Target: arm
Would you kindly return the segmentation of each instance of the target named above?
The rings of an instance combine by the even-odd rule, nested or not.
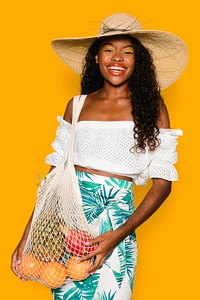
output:
[[[91,239],[89,245],[99,244],[93,252],[78,261],[82,261],[90,259],[96,255],[95,263],[87,270],[87,274],[90,274],[94,272],[102,265],[106,258],[122,240],[123,240],[150,217],[161,205],[171,192],[171,182],[160,178],[152,178],[152,186],[140,204],[134,212],[124,224],[124,225],[117,229],[113,231],[109,231],[93,239]],[[158,119],[158,126],[164,128],[170,128],[169,118],[166,106],[162,103],[160,111],[160,115]]]
[[[143,200],[132,215],[122,227],[118,229],[120,237],[121,236],[123,240],[127,235],[131,233],[138,227],[148,219],[161,205],[164,201],[169,195],[171,191],[171,183],[172,182],[161,179],[154,178],[152,186],[146,195]]]

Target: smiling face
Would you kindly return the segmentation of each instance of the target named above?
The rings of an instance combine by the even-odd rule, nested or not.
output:
[[[115,36],[109,37],[104,39],[101,45],[97,55],[95,57],[96,61],[99,65],[100,71],[105,80],[112,85],[117,86],[121,85],[127,82],[133,73],[135,60],[134,55],[134,49],[129,38],[124,36]]]

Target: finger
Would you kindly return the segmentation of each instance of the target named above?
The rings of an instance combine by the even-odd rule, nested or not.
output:
[[[90,260],[98,254],[99,254],[99,252],[96,248],[95,250],[90,253],[90,254],[80,257],[77,258],[77,262],[79,262],[77,263]]]
[[[89,246],[97,244],[103,240],[103,238],[100,234],[100,236],[93,238],[92,237],[89,241],[85,242],[86,243],[84,244]]]
[[[12,257],[11,265],[11,269],[15,274],[16,275],[18,276],[17,267],[17,253],[15,252]]]
[[[16,276],[18,276],[17,270],[15,264],[16,264],[15,261],[12,261],[11,269]]]
[[[95,263],[88,268],[85,274],[85,275],[89,275],[92,274],[100,268],[103,264],[105,260],[106,259],[101,258],[97,258],[99,259],[96,259]]]
[[[16,276],[20,279],[23,280],[28,280],[22,276],[19,272],[18,270],[18,266],[21,262],[21,256],[19,256],[19,255],[17,252],[13,254],[12,259],[11,265],[11,269]]]

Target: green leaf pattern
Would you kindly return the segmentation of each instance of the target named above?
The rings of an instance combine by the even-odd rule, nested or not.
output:
[[[102,267],[83,281],[69,281],[59,288],[51,290],[55,300],[118,300],[123,299],[130,300],[132,296],[132,292],[137,258],[137,245],[135,233],[134,232],[121,242],[107,258]],[[97,236],[105,232],[119,228],[130,216],[134,211],[134,200],[132,190],[132,183],[121,179],[111,178],[83,172],[76,171],[77,176],[79,181],[79,185],[82,197],[82,207],[89,225],[94,235]]]

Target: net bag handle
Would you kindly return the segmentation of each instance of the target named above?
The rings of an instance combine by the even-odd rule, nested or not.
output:
[[[69,151],[67,155],[66,154],[65,162],[70,160],[72,163],[73,157],[74,142],[75,136],[75,131],[77,122],[82,108],[84,103],[87,96],[88,95],[81,95],[79,96],[75,96],[73,99],[73,103],[72,120],[71,137],[69,148]]]
[[[70,176],[71,180],[71,183],[73,186],[74,201],[79,205],[82,206],[82,197],[81,195],[77,177],[73,161],[73,151],[74,147],[75,131],[77,122],[83,105],[87,95],[83,95],[79,96],[75,96],[73,100],[73,105],[72,124],[71,138],[70,142],[69,151],[67,156],[63,165],[64,167],[64,172],[63,176],[65,179],[65,176]]]

